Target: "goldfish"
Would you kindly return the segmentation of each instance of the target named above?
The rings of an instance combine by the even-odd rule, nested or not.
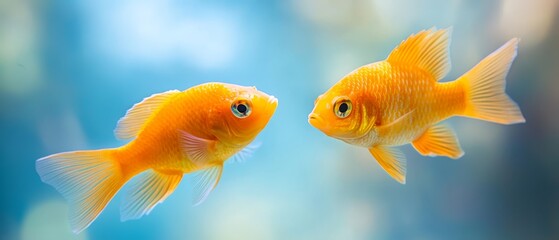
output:
[[[148,214],[158,204],[163,202],[176,188],[184,174],[196,172],[194,184],[194,205],[200,204],[217,185],[222,174],[224,162],[232,158],[244,158],[252,154],[256,146],[253,140],[265,127],[275,112],[278,102],[276,98],[254,88],[216,82],[199,85],[182,91],[172,90],[153,95],[134,105],[118,123],[114,133],[118,139],[133,139],[122,147],[108,149],[65,152],[44,157],[36,161],[36,169],[43,182],[51,185],[69,201],[70,224],[73,232],[78,233],[85,229],[93,222],[123,185],[130,181],[130,187],[126,192],[120,210],[122,221],[139,218]]]
[[[327,136],[343,141],[349,144],[367,148],[372,156],[389,175],[400,183],[405,184],[406,166],[406,156],[396,147],[410,143],[423,156],[443,156],[456,159],[462,157],[464,153],[453,130],[441,121],[451,117],[458,116],[478,119],[501,124],[524,123],[525,119],[518,106],[505,92],[505,79],[513,61],[517,54],[518,39],[514,38],[479,62],[476,66],[454,81],[440,82],[450,70],[449,46],[450,40],[450,29],[434,29],[424,30],[410,36],[394,49],[385,60],[372,63],[359,67],[346,75],[323,94],[316,99],[314,108],[308,117],[308,122]]]

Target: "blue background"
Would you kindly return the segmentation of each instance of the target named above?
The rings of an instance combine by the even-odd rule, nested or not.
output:
[[[559,2],[550,0],[524,1],[368,1],[364,0],[218,1],[137,0],[111,1],[58,1],[9,0],[0,2],[0,167],[1,190],[0,239],[388,239],[559,239],[559,77]],[[191,177],[186,177],[173,195],[140,220],[119,222],[120,193],[94,223],[80,235],[72,235],[68,225],[66,202],[52,187],[41,182],[33,167],[37,158],[62,151],[116,147],[126,143],[113,138],[113,130],[119,118],[135,103],[152,94],[174,89],[182,90],[207,81],[219,81],[253,86],[279,98],[279,107],[268,126],[258,138],[264,145],[245,163],[226,164],[220,185],[201,206],[191,207]],[[315,98],[356,67],[385,58],[393,47],[412,33],[431,27],[453,27],[451,48],[452,69],[446,80],[454,80],[512,37],[521,37],[519,53],[508,77],[507,92],[519,105],[528,121],[524,124],[506,126],[471,119],[455,118],[446,121],[456,130],[466,155],[458,160],[420,156],[409,145],[402,148],[408,158],[407,185],[400,185],[385,173],[366,150],[327,137],[309,125],[307,119]]]

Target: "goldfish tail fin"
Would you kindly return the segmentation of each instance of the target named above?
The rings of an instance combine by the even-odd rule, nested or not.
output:
[[[512,124],[526,122],[518,106],[505,92],[506,77],[513,61],[517,54],[517,47],[519,40],[514,37],[501,47],[484,59],[468,72],[458,79],[459,83],[463,86],[465,94],[465,109],[462,115],[473,118],[504,124]]]
[[[112,150],[77,151],[54,154],[37,160],[36,165],[36,169],[43,182],[51,185],[65,197],[69,203],[70,224],[73,232],[77,234],[89,226],[97,217],[125,182],[121,169],[120,163],[113,157]]]

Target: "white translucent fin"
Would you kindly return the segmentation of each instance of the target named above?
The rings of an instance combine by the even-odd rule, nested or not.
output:
[[[526,122],[517,104],[505,94],[506,77],[513,61],[517,54],[517,46],[519,41],[517,38],[513,38],[484,59],[468,72],[457,80],[463,85],[466,98],[466,107],[463,115],[470,117],[498,123],[503,124],[512,124]]]
[[[406,157],[401,151],[396,148],[384,146],[379,145],[368,149],[369,151],[385,171],[393,178],[400,183],[405,184],[406,178]]]
[[[195,176],[194,192],[193,205],[196,206],[200,204],[205,201],[211,192],[217,185],[221,177],[223,166],[221,165],[216,165],[205,169],[198,172]]]
[[[144,99],[139,103],[135,104],[132,108],[127,111],[126,115],[119,120],[116,127],[114,131],[115,135],[118,139],[128,139],[136,137],[152,114],[158,110],[162,104],[166,102],[170,98],[181,92],[177,90],[171,90],[166,92],[151,95],[151,96]]]
[[[418,138],[412,142],[413,147],[421,154],[427,156],[444,156],[449,157],[455,159],[460,158],[464,153],[460,146],[459,142],[453,130],[448,127],[444,125],[436,125],[438,126],[433,126],[428,129]]]
[[[253,142],[241,150],[236,154],[233,157],[234,162],[243,162],[247,160],[245,159],[251,158],[254,153],[261,145],[260,141],[255,143]]]
[[[144,215],[148,215],[157,204],[161,203],[170,195],[171,195],[182,179],[183,173],[178,171],[168,172],[162,172],[150,169],[141,174],[132,180],[133,182],[127,192],[121,204],[121,220],[124,221],[132,219],[138,219]]]
[[[79,233],[90,225],[97,217],[125,182],[120,169],[120,165],[117,161],[112,159],[110,150],[96,150],[94,151],[84,151],[68,152],[51,155],[37,160],[36,165],[36,169],[42,181],[51,185],[65,197],[69,204],[70,225],[74,233]]]
[[[449,72],[450,68],[449,48],[450,40],[450,29],[445,29],[439,30],[431,29],[421,31],[418,33],[410,36],[391,52],[387,59],[387,62],[397,64],[403,64],[415,66],[431,74],[437,81],[443,78]]]
[[[201,167],[204,163],[208,163],[211,158],[211,155],[214,150],[217,141],[197,137],[189,133],[184,131],[180,131],[181,139],[181,145],[184,152],[192,162]]]

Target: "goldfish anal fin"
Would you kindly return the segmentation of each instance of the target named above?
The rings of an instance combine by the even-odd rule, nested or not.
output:
[[[424,30],[416,34],[410,36],[391,52],[387,59],[387,62],[395,64],[403,64],[415,66],[431,74],[434,78],[437,81],[443,78],[449,72],[450,68],[449,48],[450,40],[450,29],[435,30],[434,28],[429,30]]]
[[[207,198],[212,191],[217,185],[220,179],[222,174],[223,167],[220,163],[220,165],[215,165],[197,172],[195,176],[193,205],[196,206],[200,204],[207,199]]]
[[[406,178],[406,157],[401,151],[396,148],[379,145],[368,149],[369,151],[377,161],[384,170],[393,178],[400,183],[405,184]]]
[[[455,134],[452,129],[444,125],[436,125],[438,126],[433,126],[428,129],[418,138],[412,142],[413,147],[421,154],[427,156],[444,156],[449,157],[455,159],[460,158],[464,153]]]
[[[242,162],[246,161],[246,159],[250,158],[254,153],[261,145],[261,143],[259,142],[253,143],[255,142],[251,143],[247,146],[238,152],[233,156],[233,160],[236,162]]]
[[[201,166],[209,161],[216,144],[216,141],[197,137],[189,133],[184,131],[180,131],[180,135],[182,148],[184,152],[191,161],[196,165]]]
[[[116,127],[114,131],[115,135],[118,139],[128,139],[136,137],[143,128],[143,127],[150,117],[160,108],[162,104],[166,102],[172,97],[181,92],[177,90],[171,90],[161,93],[152,95],[146,98],[139,103],[135,104],[132,108],[127,111],[126,115],[119,120]]]
[[[79,233],[89,226],[97,217],[125,182],[128,178],[121,170],[120,163],[112,157],[110,150],[95,150],[91,151],[78,151],[61,153],[48,156],[37,160],[36,165],[36,169],[42,181],[51,185],[65,197],[69,205],[70,225],[74,233]]]
[[[132,219],[138,219],[144,215],[148,215],[156,205],[163,202],[168,196],[172,194],[182,179],[183,173],[179,171],[159,171],[151,169],[142,173],[131,181],[132,182],[122,202],[120,211],[121,213],[121,221],[126,221]]]

